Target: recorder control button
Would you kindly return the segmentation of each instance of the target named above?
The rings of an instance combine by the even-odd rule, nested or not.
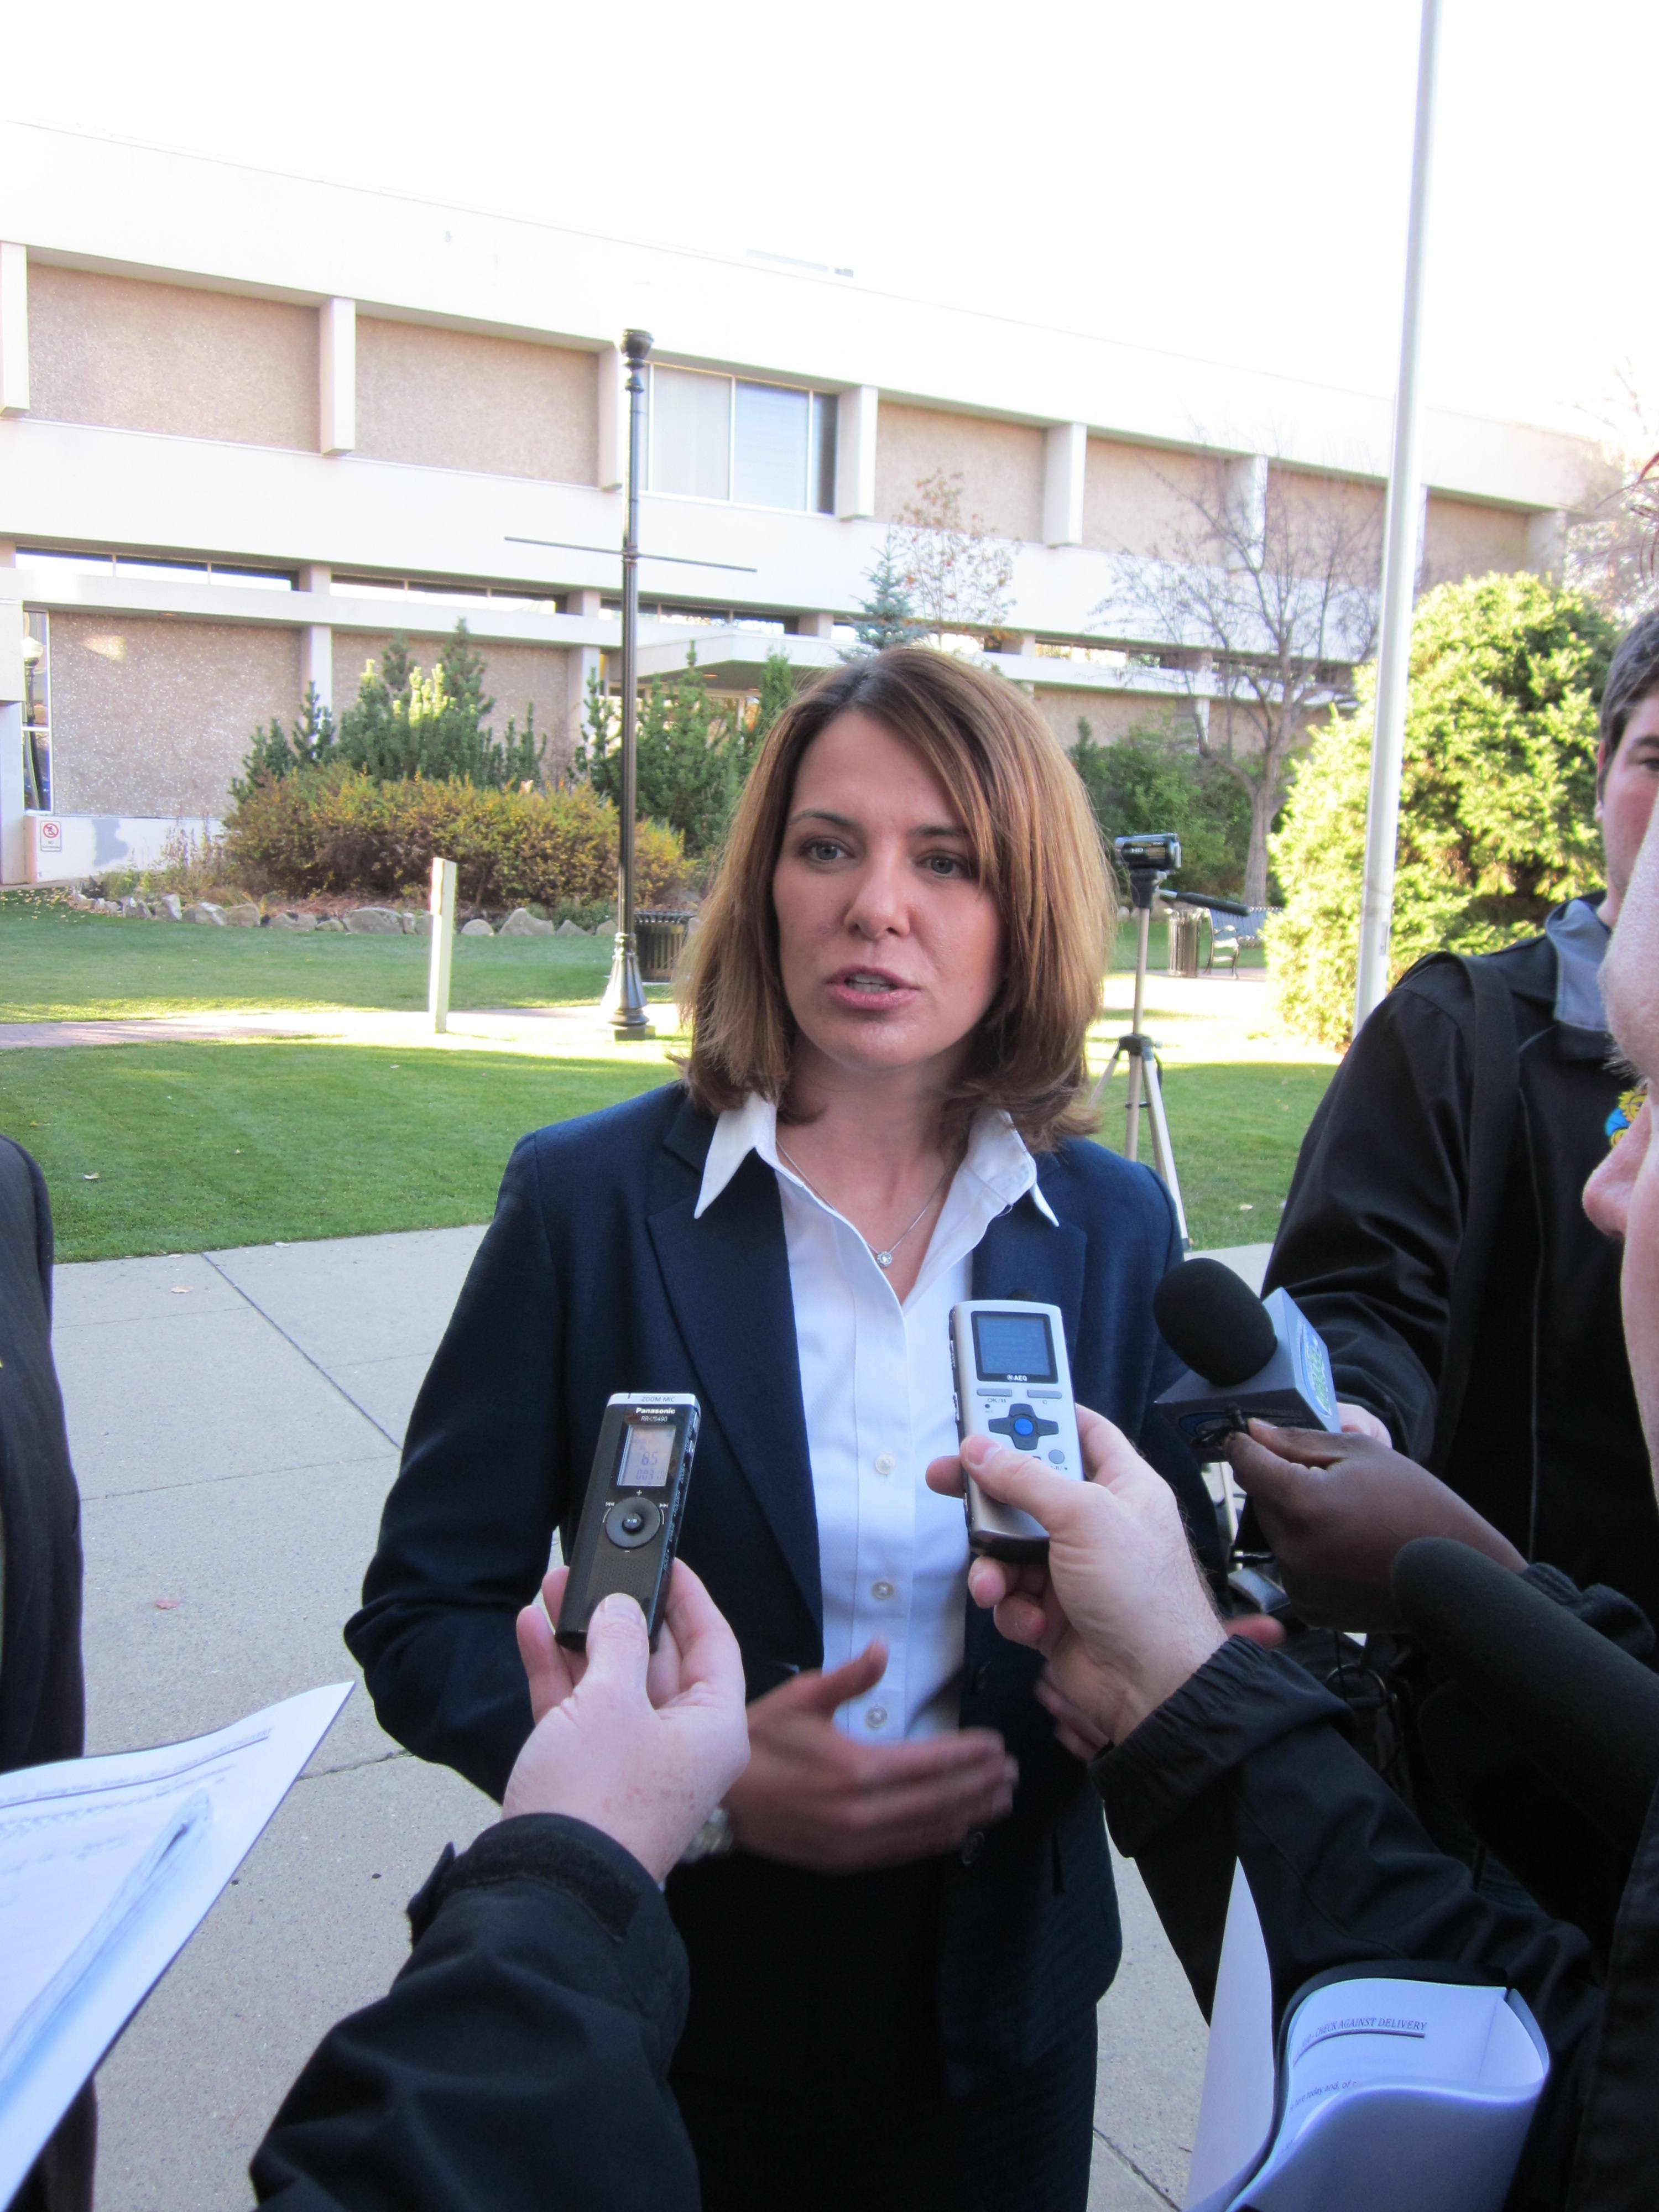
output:
[[[620,1548],[637,1548],[651,1541],[661,1528],[663,1518],[660,1508],[652,1500],[636,1498],[623,1498],[614,1500],[605,1514],[604,1523],[605,1534],[611,1543]]]
[[[1059,1434],[1059,1423],[1044,1420],[1030,1405],[1021,1402],[1012,1405],[1006,1417],[991,1421],[987,1425],[992,1433],[1008,1437],[1018,1450],[1035,1451],[1042,1437]]]
[[[1047,1455],[1052,1464],[1063,1467],[1066,1461],[1066,1455],[1062,1450],[1051,1449]]]

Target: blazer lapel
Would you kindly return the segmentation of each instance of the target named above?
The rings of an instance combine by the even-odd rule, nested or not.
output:
[[[787,1563],[813,1620],[823,1629],[817,1519],[801,1394],[787,1247],[775,1176],[752,1153],[701,1220],[693,1218],[696,1190],[649,1217],[647,1224],[674,1317],[691,1354],[705,1396],[705,1413],[717,1422]],[[701,1171],[708,1136],[689,1127],[689,1113],[671,1130],[667,1146]]]
[[[1002,1298],[1058,1306],[1063,1316],[1068,1352],[1075,1346],[1082,1300],[1087,1242],[1083,1231],[1062,1219],[1057,1225],[1044,1218],[1029,1194],[990,1224],[973,1256],[972,1295],[975,1299]]]

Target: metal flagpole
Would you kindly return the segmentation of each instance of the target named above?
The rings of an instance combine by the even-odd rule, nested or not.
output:
[[[635,929],[635,844],[636,790],[635,728],[637,700],[638,547],[639,486],[641,474],[644,381],[641,369],[653,344],[650,333],[631,330],[623,334],[623,349],[628,368],[629,449],[625,532],[623,550],[621,783],[617,933],[611,975],[603,1002],[618,1040],[636,1041],[653,1037],[639,973]]]
[[[1359,933],[1355,1018],[1356,1029],[1387,993],[1404,725],[1407,694],[1413,595],[1418,560],[1420,483],[1418,428],[1418,386],[1440,0],[1423,0],[1413,169],[1400,360],[1387,507],[1376,710]]]

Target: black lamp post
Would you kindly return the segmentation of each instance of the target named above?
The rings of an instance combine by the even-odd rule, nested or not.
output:
[[[612,1027],[619,1040],[641,1040],[653,1037],[639,972],[635,927],[635,829],[638,582],[638,502],[642,460],[644,378],[641,371],[653,343],[650,333],[631,329],[623,335],[623,349],[628,368],[629,444],[625,532],[623,549],[621,781],[617,933],[611,975],[605,996]]]

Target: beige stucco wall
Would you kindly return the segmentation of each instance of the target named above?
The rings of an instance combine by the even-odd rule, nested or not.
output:
[[[1083,541],[1086,546],[1109,552],[1158,553],[1171,558],[1203,545],[1204,526],[1194,499],[1213,509],[1220,489],[1217,464],[1200,456],[1100,437],[1088,439],[1085,479]]]
[[[1428,586],[1495,572],[1511,572],[1528,568],[1528,517],[1525,513],[1438,495],[1429,498],[1424,552],[1425,580]]]
[[[358,449],[365,454],[392,460],[582,483],[597,482],[597,372],[594,355],[529,343],[359,315],[357,325]]]
[[[1138,695],[1042,687],[1034,692],[1035,705],[1068,751],[1079,740],[1079,719],[1087,720],[1094,742],[1113,744],[1136,726],[1171,726],[1186,717],[1186,710],[1163,700]]]
[[[1343,542],[1358,553],[1370,548],[1379,574],[1385,494],[1382,485],[1273,465],[1270,470],[1269,504],[1292,533],[1292,543],[1305,544],[1315,555],[1329,542],[1333,530],[1340,533]]]
[[[318,443],[317,313],[309,307],[31,263],[28,274],[31,412],[54,420],[313,450]]]
[[[964,521],[978,516],[993,533],[1012,539],[1041,542],[1045,452],[1044,432],[1036,428],[942,411],[905,406],[883,399],[879,404],[876,467],[876,512],[878,520],[891,523],[915,499],[918,483],[938,471],[962,474],[961,506]]]
[[[537,732],[549,739],[544,772],[568,761],[576,733],[566,727],[566,652],[560,648],[483,641],[478,644],[485,661],[484,692],[495,701],[490,723],[497,736],[504,738],[509,716],[524,728],[527,708],[533,703]],[[391,634],[337,629],[333,640],[334,697],[337,713],[343,712],[354,702],[366,663],[379,659]],[[431,638],[411,639],[410,650],[416,665],[429,668],[441,653],[441,641]]]
[[[300,690],[299,635],[294,630],[53,611],[51,634],[55,803],[65,812],[222,816],[229,801],[228,787],[247,751],[256,726],[276,714],[287,720],[297,709]]]

